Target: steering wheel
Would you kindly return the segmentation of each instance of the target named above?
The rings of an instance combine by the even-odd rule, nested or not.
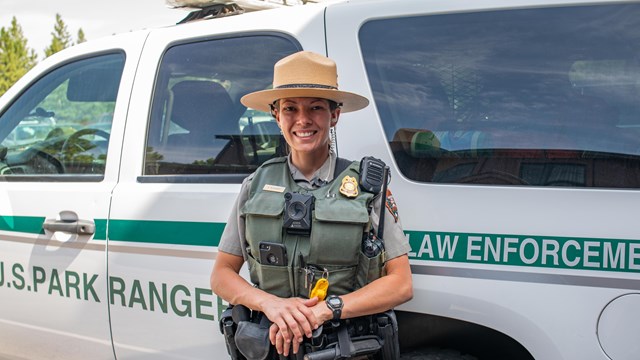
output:
[[[77,147],[81,153],[87,150],[79,143],[79,139],[84,136],[93,135],[101,137],[108,140],[110,135],[105,131],[99,129],[89,128],[85,128],[87,129],[82,129],[74,133],[67,138],[63,144],[61,151],[64,157],[68,156],[73,147]]]
[[[95,159],[96,154],[92,154],[92,150],[97,148],[98,143],[86,139],[82,139],[83,136],[97,136],[103,138],[107,141],[109,140],[110,134],[103,130],[92,128],[88,128],[79,130],[68,137],[64,142],[61,149],[61,153],[65,166],[65,171],[69,171],[72,173],[93,173],[96,171],[95,167],[95,162],[89,159]],[[89,160],[83,159],[87,156],[76,156],[76,155],[88,154]]]

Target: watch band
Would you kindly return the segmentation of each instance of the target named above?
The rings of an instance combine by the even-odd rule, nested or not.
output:
[[[343,306],[343,302],[341,298],[339,296],[335,295],[330,295],[326,300],[327,307],[332,311],[333,315],[331,322],[335,325],[339,324],[339,323],[341,316]]]

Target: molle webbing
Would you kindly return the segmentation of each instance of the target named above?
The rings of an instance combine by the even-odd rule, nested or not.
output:
[[[246,222],[246,237],[249,244],[249,268],[252,282],[267,292],[283,297],[296,296],[307,297],[314,281],[328,273],[329,285],[329,294],[344,294],[352,291],[365,284],[367,280],[360,279],[362,271],[358,265],[362,261],[361,246],[363,235],[370,228],[368,208],[374,195],[360,191],[356,198],[349,198],[340,193],[340,187],[344,178],[350,176],[358,180],[359,162],[353,162],[325,186],[314,190],[306,189],[296,184],[290,174],[286,158],[279,158],[267,162],[257,170],[252,181],[249,198],[241,210]],[[290,234],[283,230],[283,213],[285,205],[284,193],[295,192],[315,195],[315,207],[313,211],[311,232],[309,236]],[[259,244],[262,240],[283,243],[287,250],[287,266],[272,266],[259,263]]]

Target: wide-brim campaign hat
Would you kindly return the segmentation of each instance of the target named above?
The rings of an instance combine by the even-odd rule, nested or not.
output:
[[[262,111],[269,112],[271,104],[280,99],[298,97],[311,97],[331,100],[341,105],[341,112],[357,111],[368,106],[369,102],[367,98],[354,93],[338,90],[337,73],[337,67],[334,61],[322,55],[308,51],[300,51],[278,61],[274,67],[273,88],[247,94],[241,98],[241,103],[247,107]]]

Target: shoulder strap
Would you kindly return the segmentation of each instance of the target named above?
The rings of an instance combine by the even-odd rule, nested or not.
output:
[[[349,167],[352,163],[353,162],[346,159],[338,157],[336,161],[335,167],[334,176],[337,176]]]
[[[275,163],[282,163],[287,161],[287,157],[285,156],[281,156],[283,157],[278,157],[269,159],[262,163],[264,164],[260,165],[263,166],[269,165]]]

